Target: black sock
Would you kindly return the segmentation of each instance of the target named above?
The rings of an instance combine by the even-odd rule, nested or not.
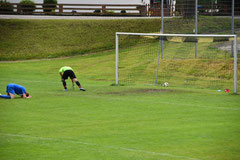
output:
[[[65,89],[67,89],[66,85],[66,81],[64,80],[62,80],[63,85]]]
[[[80,83],[78,81],[74,82],[80,87]]]

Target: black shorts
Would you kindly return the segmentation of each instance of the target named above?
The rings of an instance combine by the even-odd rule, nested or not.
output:
[[[62,79],[68,79],[69,76],[71,79],[76,78],[76,77],[73,71],[71,70],[66,70],[63,74]]]

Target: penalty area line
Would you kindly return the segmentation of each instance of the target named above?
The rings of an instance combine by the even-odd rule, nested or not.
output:
[[[121,147],[111,146],[102,145],[91,143],[84,142],[80,141],[70,140],[54,138],[38,137],[31,136],[25,135],[16,134],[4,133],[0,133],[0,135],[5,136],[12,137],[29,138],[33,139],[49,141],[62,142],[68,143],[81,144],[91,146],[97,146],[99,147],[113,149],[118,150],[122,150],[126,151],[142,153],[147,154],[157,155],[161,156],[170,157],[178,159],[182,159],[193,160],[202,160],[200,159],[184,156],[175,155],[167,153],[155,152],[143,150],[134,149]]]

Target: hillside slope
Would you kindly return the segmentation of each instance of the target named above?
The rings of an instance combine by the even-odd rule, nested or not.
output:
[[[159,32],[161,23],[159,19],[130,19],[122,20],[124,19],[108,20],[8,20],[0,19],[0,60],[12,60],[29,59],[50,58],[68,56],[77,55],[99,51],[113,49],[115,46],[115,32],[140,32],[144,33]],[[225,18],[219,18],[216,20],[211,17],[199,17],[199,33],[229,33],[229,29],[231,29],[231,19]],[[194,27],[194,20],[178,18],[171,18],[164,21],[165,33],[193,33],[192,30]],[[235,20],[236,28],[240,27],[240,20]]]

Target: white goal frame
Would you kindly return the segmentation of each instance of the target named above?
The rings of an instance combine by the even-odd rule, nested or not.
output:
[[[119,70],[118,72],[119,66],[119,35],[123,35],[148,36],[164,37],[168,36],[166,37],[218,37],[233,38],[233,47],[234,65],[234,93],[237,93],[237,35],[220,35],[202,34],[163,34],[145,33],[136,33],[120,32],[116,32],[115,36],[116,58],[115,56],[116,66],[116,70],[115,75],[116,73],[115,84],[118,85],[119,83]]]

